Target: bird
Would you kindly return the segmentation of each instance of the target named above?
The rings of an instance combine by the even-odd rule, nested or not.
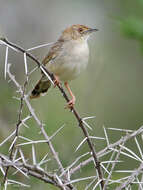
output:
[[[63,81],[65,86],[71,97],[71,100],[68,102],[67,107],[72,108],[74,105],[76,100],[75,96],[69,86],[69,82],[74,79],[78,77],[81,72],[81,71],[85,70],[88,63],[89,54],[88,39],[92,33],[98,31],[98,29],[88,27],[84,25],[79,24],[75,24],[73,25],[68,27],[64,30],[59,38],[51,47],[48,53],[43,60],[42,63],[47,69],[47,70],[53,74],[55,78],[54,82],[55,86]],[[32,91],[30,97],[32,99],[40,97],[40,95],[46,93],[50,87],[51,86],[51,82],[46,75],[42,72],[42,75],[40,79]]]

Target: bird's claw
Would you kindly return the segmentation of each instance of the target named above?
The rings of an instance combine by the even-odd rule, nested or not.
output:
[[[56,76],[55,75],[55,80],[53,81],[54,83],[54,88],[58,85],[60,84],[59,78]]]
[[[75,98],[72,98],[67,104],[65,107],[65,109],[70,108],[68,109],[72,109],[75,104]]]

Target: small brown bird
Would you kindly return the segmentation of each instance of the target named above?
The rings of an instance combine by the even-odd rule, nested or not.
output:
[[[88,61],[89,54],[89,50],[87,40],[92,33],[99,30],[93,29],[86,26],[77,24],[78,25],[73,25],[64,30],[61,35],[57,42],[54,43],[49,52],[42,62],[47,68],[51,73],[53,73],[56,79],[54,82],[55,86],[61,81],[63,81],[65,86],[67,89],[72,98],[68,103],[68,107],[72,107],[75,103],[75,97],[72,92],[68,84],[68,82],[74,79],[79,75],[82,70],[86,68]],[[31,94],[30,98],[35,98],[39,97],[41,93],[43,93],[47,92],[47,91],[51,85],[51,83],[46,76],[42,72],[42,76],[41,78],[31,93]]]

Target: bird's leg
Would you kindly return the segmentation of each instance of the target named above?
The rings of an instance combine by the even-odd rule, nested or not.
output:
[[[55,87],[60,84],[60,81],[58,76],[56,75],[54,75],[55,78],[54,83],[54,87]]]
[[[64,84],[72,98],[68,103],[67,107],[70,108],[72,108],[75,103],[76,99],[70,88],[68,84],[68,82],[65,82]]]

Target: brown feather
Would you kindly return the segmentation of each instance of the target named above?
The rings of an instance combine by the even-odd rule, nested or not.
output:
[[[44,65],[48,64],[51,60],[53,60],[60,54],[63,43],[61,41],[57,41],[51,48],[48,54],[47,53],[47,57],[46,55],[42,62],[43,66]]]

